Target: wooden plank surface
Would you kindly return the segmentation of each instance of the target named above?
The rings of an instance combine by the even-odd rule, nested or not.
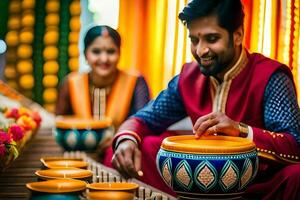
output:
[[[63,152],[63,149],[57,145],[52,135],[52,130],[40,130],[29,142],[23,150],[20,156],[13,163],[10,167],[3,172],[0,173],[0,200],[21,200],[28,199],[30,192],[26,187],[26,183],[38,181],[34,173],[37,170],[41,169],[42,165],[41,166],[40,158],[44,156],[54,156],[75,157],[82,158],[89,163],[89,168],[93,173],[93,182],[119,182],[130,181],[138,183],[140,187],[139,188],[136,195],[136,199],[141,200],[143,199],[148,200],[152,199],[157,200],[161,199],[164,200],[174,200],[176,198],[160,191],[159,190],[141,182],[135,179],[126,180],[119,176],[118,172],[110,168],[104,166],[96,161],[97,155],[92,153],[87,154],[82,152]]]
[[[39,158],[45,155],[50,155],[62,156],[63,150],[58,146],[53,138],[52,134],[50,129],[48,130],[40,130],[26,145],[22,151],[20,155],[4,172],[0,173],[0,199],[6,200],[15,199],[28,199],[29,194],[29,190],[24,186],[29,182],[34,182],[38,180],[34,172],[42,167],[41,162],[40,163]]]

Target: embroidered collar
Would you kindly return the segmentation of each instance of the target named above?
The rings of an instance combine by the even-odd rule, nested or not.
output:
[[[246,51],[243,47],[241,53],[241,54],[238,60],[234,66],[227,72],[226,73],[224,76],[224,81],[227,81],[236,77],[246,66],[248,62],[247,53],[246,55]]]
[[[248,59],[246,51],[243,47],[241,53],[241,54],[238,60],[234,66],[224,75],[224,79],[222,83],[219,83],[215,78],[211,76],[210,78],[211,82],[211,88],[210,90],[211,96],[213,100],[213,111],[220,111],[224,113],[225,113],[227,100],[228,95],[232,80],[233,79],[245,68],[248,62]]]

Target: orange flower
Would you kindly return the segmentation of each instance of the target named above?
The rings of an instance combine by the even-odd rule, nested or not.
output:
[[[26,116],[30,116],[30,113],[29,115],[30,111],[29,109],[28,111],[28,109],[24,107],[20,107],[19,109],[19,113],[21,116],[25,115]]]
[[[4,114],[6,116],[4,117],[18,119],[20,117],[19,110],[15,108],[11,109],[7,109]]]
[[[42,120],[42,119],[38,112],[32,112],[31,115],[32,119],[35,121],[37,126],[39,127]]]
[[[16,120],[19,125],[23,126],[24,129],[28,130],[35,129],[40,126],[41,121],[42,121],[41,117],[38,112],[32,111],[27,108],[23,107],[19,107],[21,108],[10,108],[12,109],[5,108],[0,111],[3,112],[6,118],[12,118]],[[21,118],[23,119],[20,119]]]
[[[35,121],[31,118],[27,116],[24,115],[22,116],[17,120],[17,124],[24,128],[26,130],[32,130],[37,128],[37,125]]]

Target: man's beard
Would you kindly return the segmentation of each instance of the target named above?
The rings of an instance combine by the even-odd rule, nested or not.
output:
[[[218,56],[218,54],[210,55],[212,56],[214,61],[213,66],[209,67],[209,68],[202,65],[201,64],[201,58],[197,56],[196,59],[199,65],[200,70],[204,76],[213,76],[215,77],[224,70],[226,70],[229,64],[234,57],[233,37],[233,34],[229,34],[229,40],[228,47],[228,51],[231,50],[229,51],[233,54],[226,55],[230,57],[230,59],[226,60],[223,59]]]
[[[221,72],[227,67],[223,65],[221,65],[221,64],[217,62],[212,68],[207,68],[202,65],[201,64],[200,58],[198,56],[196,59],[198,63],[200,70],[201,71],[203,75],[208,76],[215,76]],[[214,59],[216,59],[215,57]]]

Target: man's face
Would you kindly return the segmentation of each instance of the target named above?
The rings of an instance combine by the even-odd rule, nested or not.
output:
[[[242,33],[238,31],[234,32],[231,38],[227,30],[219,26],[218,23],[217,16],[213,15],[210,16],[199,18],[192,21],[188,27],[189,31],[189,35],[191,42],[191,51],[194,57],[199,64],[200,69],[203,74],[207,76],[215,76],[220,73],[226,71],[232,67],[238,59],[239,55],[238,47],[240,46],[242,39]]]

